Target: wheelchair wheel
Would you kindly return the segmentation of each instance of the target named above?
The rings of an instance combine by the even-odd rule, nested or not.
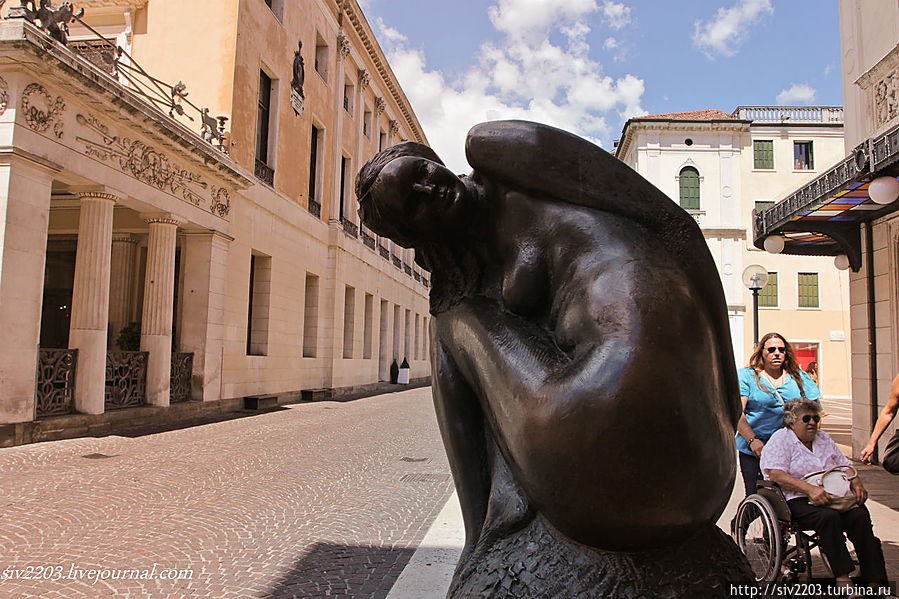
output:
[[[783,541],[781,531],[773,508],[767,499],[754,493],[742,501],[738,509],[736,517],[735,535],[738,546],[745,555],[758,581],[774,582],[780,577],[783,557]]]

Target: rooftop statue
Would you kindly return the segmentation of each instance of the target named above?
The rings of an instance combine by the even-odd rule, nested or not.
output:
[[[474,171],[466,177],[452,174],[429,147],[409,141],[377,153],[360,171],[356,188],[361,219],[370,229],[416,251],[416,262],[432,273],[430,338],[434,404],[465,520],[466,543],[448,596],[727,597],[730,583],[753,576],[737,546],[714,525],[729,499],[735,472],[734,430],[741,410],[725,301],[715,265],[698,226],[687,213],[627,166],[586,140],[551,127],[522,120],[479,124],[469,132],[465,151]]]

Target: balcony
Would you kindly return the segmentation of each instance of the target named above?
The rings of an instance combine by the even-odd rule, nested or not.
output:
[[[268,185],[273,187],[274,173],[274,169],[258,159],[256,159],[254,173],[257,178]]]
[[[739,119],[752,121],[756,123],[782,123],[823,124],[844,124],[843,107],[821,106],[740,106],[734,111],[733,116]]]

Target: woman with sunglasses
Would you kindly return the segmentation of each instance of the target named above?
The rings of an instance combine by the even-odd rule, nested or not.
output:
[[[784,403],[799,398],[813,400],[819,399],[821,394],[813,379],[802,370],[792,348],[783,336],[773,331],[763,336],[749,360],[749,367],[738,370],[743,413],[738,423],[736,439],[741,472],[747,497],[757,491],[757,480],[763,477],[758,463],[762,450],[769,439],[782,426]]]
[[[784,427],[773,434],[762,452],[761,465],[765,478],[778,484],[783,491],[793,519],[804,530],[813,530],[818,533],[819,547],[826,557],[838,585],[848,587],[851,583],[849,575],[854,569],[843,535],[847,535],[852,542],[859,562],[859,582],[871,585],[885,584],[887,576],[881,542],[873,533],[870,513],[864,505],[868,494],[857,473],[829,435],[819,429],[821,407],[818,402],[801,399],[794,399],[786,403],[783,414]],[[856,506],[842,512],[829,507],[832,497],[823,487],[814,485],[802,479],[807,475],[839,466],[849,466],[850,489],[855,497]]]

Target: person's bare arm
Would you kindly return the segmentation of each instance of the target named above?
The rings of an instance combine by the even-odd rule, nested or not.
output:
[[[754,432],[745,415],[745,410],[748,400],[748,396],[741,396],[742,409],[744,410],[737,424],[737,431],[749,444],[750,450],[759,458],[765,443],[756,437]],[[755,439],[755,442],[751,442]]]
[[[899,375],[892,382],[889,397],[875,424],[875,426],[868,443],[862,451],[860,455],[860,460],[865,463],[870,463],[870,459],[874,452],[878,441],[887,427],[893,420],[899,408]]]

